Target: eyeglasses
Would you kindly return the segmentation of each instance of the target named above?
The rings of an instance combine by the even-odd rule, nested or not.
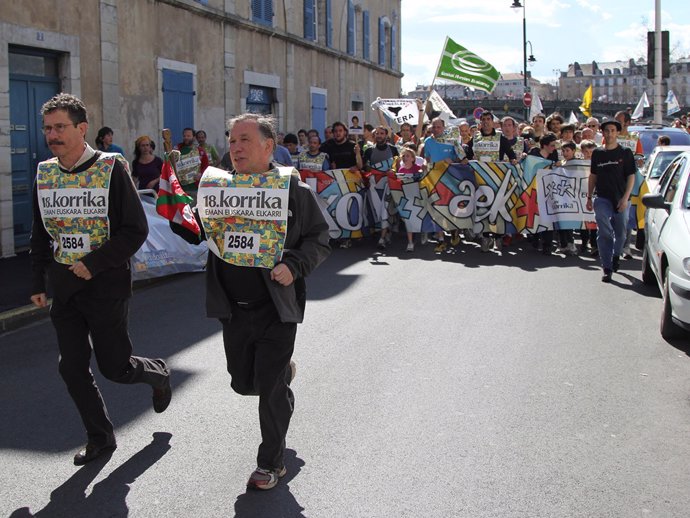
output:
[[[45,135],[48,135],[53,129],[57,134],[62,134],[67,127],[72,126],[76,127],[78,125],[76,124],[69,124],[57,123],[54,125],[50,126],[50,125],[42,127],[42,130]]]

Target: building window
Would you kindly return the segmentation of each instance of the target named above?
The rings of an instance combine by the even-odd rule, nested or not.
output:
[[[272,0],[251,0],[252,21],[261,24],[271,26],[273,25],[273,15]]]
[[[304,0],[304,38],[315,42],[317,38],[316,19],[317,21],[316,12],[316,0]]]
[[[333,45],[333,29],[332,8],[332,4],[331,0],[326,0],[325,3],[326,25],[326,31],[325,29],[326,39],[326,46],[332,49]]]
[[[368,60],[370,59],[370,16],[369,11],[362,11],[362,22],[363,42],[363,46],[362,55],[363,59]]]
[[[347,7],[348,12],[347,17],[347,53],[350,55],[355,55],[356,50],[355,39],[355,13],[354,0],[348,0]]]
[[[246,102],[246,110],[251,113],[268,114],[272,114],[273,93],[273,89],[269,87],[258,86],[250,85],[248,91]]]

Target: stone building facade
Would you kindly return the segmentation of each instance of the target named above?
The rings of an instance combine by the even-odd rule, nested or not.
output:
[[[647,78],[647,64],[645,60],[636,60],[631,59],[626,61],[581,63],[576,62],[569,65],[567,71],[561,71],[558,81],[558,94],[560,99],[581,99],[584,92],[589,85],[593,84],[593,99],[601,102],[628,103],[634,107],[644,92],[646,92],[650,102],[653,98],[654,89],[652,81]],[[668,89],[672,89],[680,105],[685,107],[690,106],[690,60],[683,59],[671,64],[669,78],[665,79],[664,96]]]
[[[138,135],[149,134],[161,149],[160,129],[172,128],[174,140],[179,140],[184,126],[207,131],[209,141],[224,153],[226,146],[224,134],[226,118],[249,110],[275,115],[281,132],[313,127],[323,131],[324,125],[346,117],[349,110],[365,110],[376,97],[398,97],[400,90],[400,0],[60,0],[33,0],[29,2],[6,2],[0,12],[0,256],[8,256],[27,246],[31,219],[31,189],[37,162],[50,156],[41,131],[40,104],[61,90],[82,97],[89,111],[90,125],[87,137],[93,147],[97,130],[103,125],[114,129],[114,141],[125,149],[128,160],[133,158],[133,143]]]

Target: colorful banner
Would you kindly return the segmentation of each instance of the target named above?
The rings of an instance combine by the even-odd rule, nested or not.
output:
[[[396,175],[389,176],[389,187],[391,195],[392,203],[395,207],[400,218],[404,223],[405,228],[407,232],[417,233],[422,232],[433,232],[438,231],[440,227],[435,223],[428,209],[429,205],[427,189],[421,189],[419,180],[422,174],[420,172],[419,176],[410,174]]]
[[[324,216],[329,225],[329,234],[332,239],[359,238],[363,236],[365,212],[365,197],[364,186],[361,174],[357,172],[353,173],[347,169],[340,169],[336,170],[320,171],[301,170],[300,174],[303,181],[308,184],[317,195]]]
[[[391,198],[389,184],[389,176],[394,174],[392,171],[386,171],[372,170],[364,175],[367,185],[365,192],[367,204],[366,220],[372,226],[377,229],[389,228],[389,220],[391,215],[395,214],[395,208],[389,209]],[[377,169],[379,167],[373,166]]]
[[[474,226],[473,219],[476,184],[473,172],[466,166],[455,164],[448,165],[445,161],[435,163],[433,169],[420,180],[420,187],[424,192],[428,210],[435,223],[442,229],[448,231],[459,229],[470,229]]]
[[[470,161],[469,166],[474,172],[477,185],[476,195],[475,224],[474,228],[475,233],[488,232],[501,235],[520,232],[524,229],[516,226],[516,208],[520,200],[520,178],[521,172],[519,168],[507,162],[488,162]]]
[[[301,171],[302,178],[318,195],[324,215],[329,223],[331,238],[358,238],[373,230],[392,227],[393,218],[401,218],[408,232],[429,232],[471,229],[476,233],[512,234],[524,232],[532,234],[551,229],[570,229],[593,228],[594,214],[585,210],[589,167],[586,161],[571,161],[566,168],[551,169],[551,161],[536,156],[527,156],[518,166],[507,162],[485,162],[471,161],[465,164],[439,162],[426,174],[407,174],[397,175],[392,172],[372,172],[362,175],[345,170],[334,170],[322,172]]]

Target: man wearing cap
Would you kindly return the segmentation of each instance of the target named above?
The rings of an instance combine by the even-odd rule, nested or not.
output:
[[[625,242],[629,199],[634,185],[636,167],[634,156],[631,150],[620,145],[618,141],[618,135],[621,130],[621,124],[615,120],[608,120],[602,123],[601,128],[604,138],[604,146],[594,150],[592,155],[586,207],[588,211],[594,209],[598,230],[597,243],[603,271],[602,282],[611,282],[612,272],[619,269],[619,258]],[[592,196],[595,192],[597,196],[593,202]]]

